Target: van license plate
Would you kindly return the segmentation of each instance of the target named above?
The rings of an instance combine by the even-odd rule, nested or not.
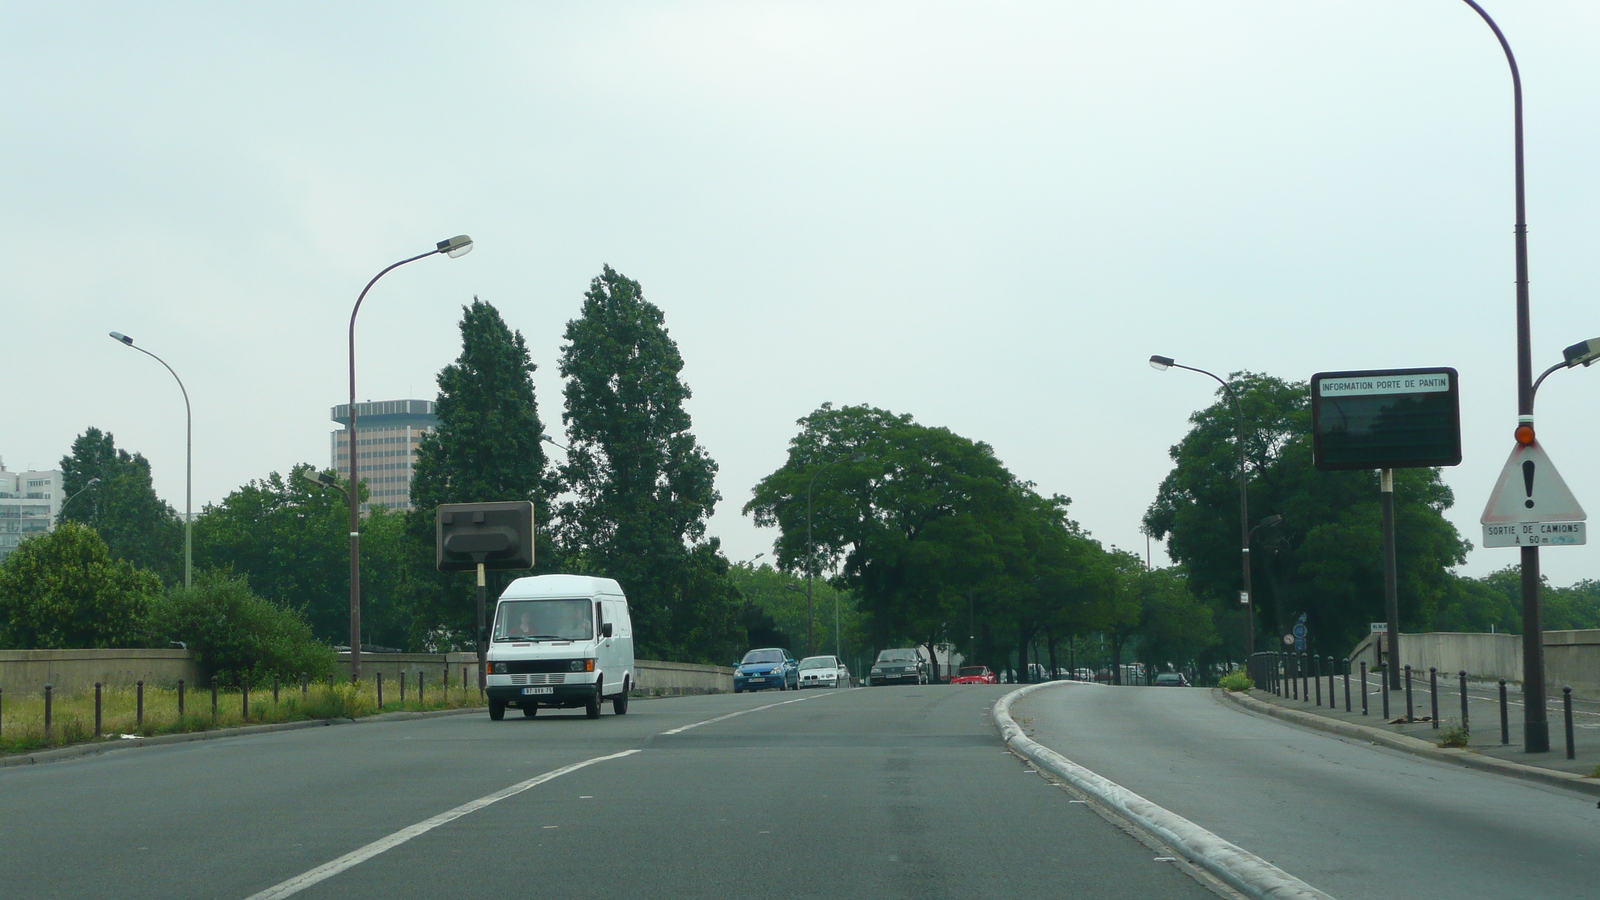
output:
[[[553,687],[525,687],[522,691],[522,695],[544,695],[553,693]]]

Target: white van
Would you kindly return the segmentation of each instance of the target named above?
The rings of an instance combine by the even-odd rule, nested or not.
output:
[[[634,666],[633,638],[627,600],[614,579],[572,575],[543,575],[517,579],[508,586],[497,602],[487,657],[486,689],[491,720],[502,721],[507,706],[521,709],[524,716],[533,717],[539,707],[584,708],[589,718],[599,718],[603,700],[611,700],[616,715],[626,714]]]

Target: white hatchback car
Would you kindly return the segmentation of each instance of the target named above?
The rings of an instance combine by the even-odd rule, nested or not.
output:
[[[849,687],[849,673],[847,667],[836,657],[829,654],[804,658],[799,665],[799,688],[822,688]]]

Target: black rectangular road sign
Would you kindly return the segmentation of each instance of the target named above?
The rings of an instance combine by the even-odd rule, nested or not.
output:
[[[1458,372],[1451,367],[1326,372],[1314,374],[1311,381],[1315,467],[1322,470],[1389,469],[1459,465],[1461,457]]]
[[[473,571],[480,562],[489,570],[532,568],[534,561],[534,534],[533,505],[528,501],[443,504],[436,509],[436,566],[441,571]]]

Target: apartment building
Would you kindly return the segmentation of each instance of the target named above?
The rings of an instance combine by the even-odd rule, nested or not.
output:
[[[423,400],[364,401],[356,404],[356,471],[359,478],[369,484],[369,500],[361,505],[364,514],[375,504],[381,504],[393,510],[412,510],[410,491],[416,453],[423,436],[439,425],[434,402]],[[351,477],[347,427],[330,433],[332,465],[344,479]],[[341,404],[331,409],[331,420],[344,426],[349,425],[349,404]]]
[[[0,460],[0,560],[12,552],[25,537],[47,532],[53,529],[56,517],[65,498],[61,492],[63,473],[59,470],[13,472],[6,470],[3,460]]]

